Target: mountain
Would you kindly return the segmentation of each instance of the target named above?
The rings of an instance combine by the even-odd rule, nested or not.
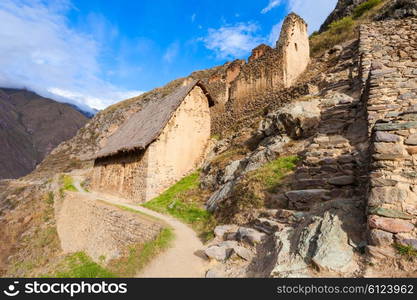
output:
[[[64,103],[67,105],[73,108],[82,114],[89,119],[93,118],[99,111],[99,110],[91,108],[92,109],[88,109],[90,110],[84,109],[74,104],[70,103]]]
[[[62,142],[74,136],[78,130],[86,124],[88,120],[87,117],[69,105],[57,102],[40,96],[30,91],[15,89],[0,88],[0,138],[1,142],[0,153],[0,179],[21,177],[31,172],[44,158],[49,153],[58,145]]]

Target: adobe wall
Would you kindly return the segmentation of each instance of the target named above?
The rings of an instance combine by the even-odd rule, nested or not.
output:
[[[119,154],[114,156],[96,159],[94,166],[92,180],[92,189],[100,191],[117,196],[119,196],[132,202],[140,203],[145,201],[146,195],[146,180],[148,164],[148,156],[147,152],[141,151],[131,151],[133,152]]]
[[[196,86],[184,100],[156,141],[151,144],[147,149],[148,157],[148,162],[146,180],[146,201],[150,200],[158,195],[180,179],[200,165],[204,159],[208,142],[210,138],[211,123],[210,116],[210,112],[207,98],[200,87]]]
[[[360,49],[362,65],[362,80],[365,86],[365,99],[367,104],[369,131],[371,142],[371,156],[369,178],[368,215],[369,240],[370,246],[388,247],[395,243],[417,246],[417,172],[417,18],[385,21],[382,23],[373,23],[369,26],[362,26],[360,30]]]
[[[155,239],[162,229],[163,225],[152,219],[141,215],[120,210],[116,208],[93,200],[76,193],[67,192],[63,201],[56,210],[57,229],[63,251],[69,253],[84,251],[96,261],[99,261],[101,256],[105,256],[106,261],[120,257],[128,246],[139,243],[143,243]]]
[[[277,50],[281,53],[282,57],[283,83],[285,87],[289,87],[294,84],[299,75],[303,73],[307,67],[310,61],[310,51],[309,40],[307,30],[307,25],[304,20],[295,14],[290,14],[284,21],[280,37],[277,43]]]
[[[235,122],[243,117],[250,117],[248,113],[254,109],[259,109],[260,104],[258,100],[262,101],[264,107],[269,103],[280,101],[283,97],[277,94],[286,93],[285,89],[291,87],[299,76],[304,72],[310,60],[309,45],[307,30],[307,25],[298,15],[290,14],[284,22],[277,48],[272,48],[266,45],[261,45],[253,49],[247,63],[238,60],[230,64],[225,68],[219,69],[205,84],[217,103],[212,109],[212,133],[221,133],[228,127],[227,120],[231,118]]]

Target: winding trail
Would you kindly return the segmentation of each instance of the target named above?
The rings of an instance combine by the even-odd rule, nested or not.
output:
[[[93,200],[101,200],[108,203],[123,206],[141,212],[159,219],[169,225],[173,229],[175,236],[172,246],[156,257],[142,270],[135,276],[139,278],[200,278],[205,277],[205,272],[207,269],[207,261],[194,254],[204,246],[195,232],[191,228],[179,221],[169,216],[158,213],[140,206],[127,204],[125,199],[118,197],[106,194],[94,192],[88,192],[83,189],[80,184],[84,178],[77,176],[72,176],[74,180],[74,185],[82,195]]]

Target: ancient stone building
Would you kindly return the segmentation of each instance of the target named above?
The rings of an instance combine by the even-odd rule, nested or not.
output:
[[[307,29],[307,24],[298,16],[294,14],[290,14],[284,21],[280,37],[277,43],[277,48],[282,56],[283,83],[285,87],[291,86],[302,72],[304,72],[308,65],[310,60],[310,50]]]
[[[210,97],[201,83],[195,81],[184,84],[165,97],[148,102],[143,109],[131,117],[108,139],[107,143],[95,156],[92,184],[93,189],[117,195],[138,203],[150,200],[155,197],[195,168],[203,161],[208,141],[210,137],[210,115],[209,106],[213,104]]]
[[[222,68],[218,68],[206,82],[207,88],[217,104],[212,114],[213,131],[217,133],[232,125],[227,121],[248,117],[249,112],[263,110],[255,101],[259,100],[263,104],[274,101],[280,102],[272,93],[279,94],[286,88],[294,86],[297,79],[306,69],[310,61],[309,41],[306,21],[292,12],[284,21],[278,42],[275,48],[262,44],[254,49],[247,62],[240,60],[225,64]]]

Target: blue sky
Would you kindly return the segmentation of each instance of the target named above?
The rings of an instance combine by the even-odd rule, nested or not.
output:
[[[49,0],[0,0],[0,18],[3,22],[0,33],[0,87],[25,87],[41,94],[63,101],[71,100],[76,103],[100,109],[121,100],[165,84],[173,79],[185,76],[196,70],[212,67],[237,58],[247,58],[251,49],[262,43],[274,45],[284,18],[290,11],[298,12],[310,25],[310,32],[317,29],[336,4],[337,0],[259,0],[255,1],[171,0]]]

